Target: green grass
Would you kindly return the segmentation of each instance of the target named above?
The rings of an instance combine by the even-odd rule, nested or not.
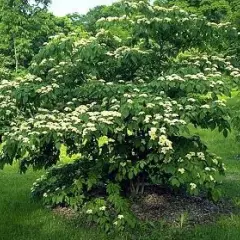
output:
[[[87,229],[79,223],[67,220],[55,215],[49,210],[43,207],[41,203],[33,201],[30,194],[30,190],[32,183],[44,172],[38,172],[28,171],[26,175],[21,175],[18,173],[17,166],[9,166],[0,172],[0,240],[71,240],[104,240],[113,239],[120,240],[124,239],[149,240],[167,239],[186,240],[190,239],[193,240],[236,240],[240,239],[240,215],[222,216],[216,223],[181,229],[165,227],[160,223],[154,227],[148,227],[144,226],[136,231],[129,237],[116,235],[114,236],[107,236],[96,229]],[[240,206],[240,161],[237,157],[240,153],[240,143],[236,142],[234,133],[230,134],[228,138],[225,138],[216,131],[192,129],[193,133],[200,135],[211,151],[222,157],[227,167],[227,172],[226,177],[222,185],[222,190],[226,198],[233,199],[236,204]],[[235,99],[231,99],[231,104],[234,104]]]
[[[13,167],[7,167],[2,171],[0,173],[0,240],[40,240],[54,240],[79,239],[77,240],[95,239],[101,237],[100,239],[104,239],[99,232],[92,232],[83,228],[76,228],[75,224],[65,220],[52,214],[51,210],[44,209],[42,205],[33,201],[30,195],[30,189],[32,184],[41,173],[34,173],[30,171],[25,175],[20,175],[17,171],[17,166]]]
[[[201,130],[196,129],[192,131],[201,136],[204,141],[208,146],[211,152],[213,152],[222,157],[227,168],[226,177],[221,187],[223,193],[226,198],[233,199],[236,204],[240,206],[240,159],[237,158],[238,154],[240,154],[240,143],[236,142],[235,138],[234,133],[230,134],[228,138],[225,138],[220,134],[217,131]],[[187,231],[183,231],[182,236],[178,239],[188,239],[219,240],[236,240],[240,239],[240,216],[236,215],[232,215],[227,217],[221,217],[218,222],[208,225],[204,225],[198,226],[191,230]]]

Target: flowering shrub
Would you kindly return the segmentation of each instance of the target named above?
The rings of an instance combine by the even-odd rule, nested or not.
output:
[[[43,197],[46,203],[52,205],[64,204],[79,210],[86,215],[88,220],[99,224],[106,231],[113,229],[123,230],[126,225],[134,227],[136,220],[129,206],[129,197],[144,193],[146,184],[163,184],[173,189],[181,188],[193,196],[203,192],[214,200],[219,199],[220,193],[217,187],[225,170],[224,165],[219,158],[209,152],[198,136],[191,136],[188,130],[189,125],[212,129],[216,128],[226,136],[230,128],[228,111],[224,102],[218,98],[222,95],[230,95],[231,89],[238,84],[240,77],[240,69],[235,66],[235,57],[223,55],[233,40],[239,41],[239,36],[230,24],[219,24],[209,23],[203,18],[198,18],[176,7],[168,8],[153,6],[146,1],[123,1],[118,4],[125,9],[126,16],[103,18],[97,22],[98,32],[95,36],[85,33],[80,36],[76,34],[66,37],[62,35],[53,38],[35,58],[30,69],[31,74],[14,81],[2,80],[0,87],[0,108],[3,139],[1,158],[1,165],[10,164],[15,160],[20,161],[21,171],[25,172],[31,164],[34,168],[50,167],[59,161],[61,145],[66,145],[68,155],[81,154],[73,163],[52,168],[34,184],[32,191],[35,196]]]

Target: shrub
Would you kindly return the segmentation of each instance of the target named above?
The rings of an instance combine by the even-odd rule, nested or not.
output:
[[[212,129],[216,128],[226,136],[230,128],[228,111],[224,102],[218,98],[222,95],[229,95],[233,86],[238,83],[240,71],[234,64],[235,56],[224,56],[230,44],[229,39],[238,41],[239,35],[229,24],[217,24],[209,23],[203,18],[198,18],[176,7],[166,8],[151,5],[146,1],[121,1],[119,6],[127,13],[121,17],[102,18],[97,23],[98,32],[95,37],[84,32],[80,37],[77,33],[67,37],[63,35],[57,36],[36,56],[30,70],[32,74],[15,81],[2,81],[0,89],[2,96],[8,96],[9,100],[2,97],[0,110],[3,116],[0,123],[4,125],[4,141],[1,154],[2,165],[18,160],[23,172],[31,165],[37,169],[54,165],[59,161],[60,147],[64,144],[69,155],[82,154],[74,163],[52,168],[48,173],[36,182],[32,190],[35,196],[44,197],[46,203],[53,205],[61,204],[71,206],[81,211],[88,219],[100,225],[108,232],[112,229],[123,230],[125,225],[135,226],[136,220],[129,206],[129,197],[144,193],[146,184],[162,184],[174,189],[182,189],[193,196],[203,192],[214,200],[219,199],[220,193],[217,187],[224,172],[224,165],[219,158],[209,152],[198,136],[192,136],[188,130],[189,125]]]

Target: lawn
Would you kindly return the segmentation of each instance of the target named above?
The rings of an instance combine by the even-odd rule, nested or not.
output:
[[[53,215],[51,211],[43,208],[41,204],[33,201],[30,194],[30,188],[35,179],[41,174],[39,173],[34,173],[30,171],[25,175],[20,175],[17,171],[17,166],[12,167],[6,167],[5,170],[0,172],[0,239],[3,240],[28,240],[63,239],[63,240],[68,239],[96,239],[96,237],[100,237],[99,233],[89,231],[82,228],[77,229],[73,224]]]
[[[94,228],[90,229],[84,228],[80,222],[67,220],[53,214],[49,209],[43,208],[42,204],[31,199],[30,189],[32,184],[43,172],[36,172],[28,171],[26,175],[19,175],[17,165],[13,166],[7,166],[4,171],[0,171],[0,240],[63,240],[69,239],[72,240],[86,240],[97,239],[101,240],[114,239],[118,240],[123,239],[156,240],[159,239],[179,239],[228,240],[235,240],[240,239],[240,216],[232,214],[231,216],[223,216],[214,224],[203,225],[190,228],[170,228],[160,223],[154,226],[144,226],[138,231],[134,232],[127,236],[107,236]],[[222,190],[226,198],[233,199],[234,203],[240,206],[240,160],[237,155],[240,154],[240,144],[236,142],[234,133],[231,133],[227,139],[217,132],[213,132],[206,130],[192,129],[195,133],[200,135],[209,147],[211,151],[217,154],[223,158],[227,168],[227,172],[226,177],[222,185]]]

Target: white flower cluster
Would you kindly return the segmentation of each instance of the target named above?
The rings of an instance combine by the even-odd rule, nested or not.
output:
[[[173,12],[177,12],[176,11],[182,14],[183,15],[187,15],[185,16],[189,15],[187,11],[184,10],[179,8],[178,6],[174,6],[167,8],[160,6],[155,5],[154,7],[153,5],[153,9],[158,12],[162,13],[166,12],[165,13]]]
[[[169,81],[179,81],[182,82],[180,81],[184,82],[185,80],[180,76],[176,74],[171,74],[173,75],[166,76],[166,80]],[[165,79],[163,78],[159,78],[159,80],[165,81]]]
[[[92,214],[93,212],[93,210],[91,209],[89,209],[85,212],[88,214]]]
[[[179,172],[182,174],[184,174],[185,173],[185,169],[183,168],[179,168],[178,171]]]
[[[146,55],[147,54],[149,53],[146,51],[144,51],[137,47],[133,47],[123,46],[118,48],[113,52],[107,52],[107,55],[114,56],[116,58],[123,58],[123,57],[128,55],[130,54],[134,54],[136,56],[142,57]]]
[[[16,100],[12,98],[8,93],[12,92],[6,91],[6,94],[8,94],[8,95],[0,95],[0,107],[1,121],[9,121],[9,123],[11,123],[11,119],[17,116],[20,112],[16,106]]]
[[[215,103],[215,104],[222,107],[226,107],[226,101],[224,100],[217,100],[213,102]]]
[[[55,83],[50,84],[52,85],[44,86],[36,90],[36,92],[42,94],[46,94],[53,91],[55,89],[59,88],[59,85]]]
[[[46,109],[39,109],[39,113],[33,117],[17,123],[13,123],[9,132],[5,133],[5,136],[7,136],[18,141],[22,141],[25,143],[29,143],[31,139],[37,138],[41,135],[46,135],[51,132],[55,132],[58,136],[62,136],[67,133],[72,133],[84,136],[90,133],[97,131],[97,125],[102,124],[113,125],[115,121],[115,118],[120,118],[122,113],[115,111],[103,111],[97,112],[95,111],[91,111],[95,104],[94,102],[88,106],[84,105],[80,105],[73,110],[64,108],[64,111],[68,110],[67,113],[57,111],[57,110],[52,111],[52,112]],[[88,116],[89,120],[86,122],[82,120],[82,116]]]
[[[190,160],[196,157],[197,158],[200,160],[206,160],[206,157],[204,153],[202,152],[192,152],[188,153],[185,157],[189,160]]]
[[[206,109],[210,109],[211,108],[209,104],[205,104],[203,105],[199,108]]]
[[[120,17],[109,17],[105,18],[103,17],[98,20],[97,19],[97,23],[106,22],[112,22],[116,21],[121,22],[126,20],[130,20],[128,19],[130,18],[125,15],[124,15]]]
[[[195,183],[190,183],[190,187],[191,191],[195,190],[197,186]]]
[[[204,72],[208,74],[205,76],[201,73],[203,80],[205,79],[206,81],[206,77],[215,77],[219,78],[222,77],[223,73],[226,73],[235,78],[239,77],[240,73],[240,69],[233,66],[231,62],[229,60],[233,59],[232,58],[231,56],[225,56],[227,57],[219,56],[209,56],[205,54],[198,56],[189,56],[180,62],[184,64],[192,66],[194,65],[200,67],[201,65],[204,66]],[[193,75],[193,79],[197,79],[198,78]],[[199,77],[201,78],[200,74]]]
[[[202,73],[198,73],[193,75],[189,74],[185,75],[184,78],[186,78],[188,80],[207,80],[206,76]]]
[[[157,134],[156,133],[158,129],[154,127],[152,127],[149,132],[148,132],[151,139],[154,140],[157,138]]]
[[[0,83],[0,88],[1,92],[6,91],[11,89],[16,88],[20,85],[21,82],[20,81],[16,81],[2,80]]]
[[[166,135],[161,135],[159,138],[159,142],[158,142],[161,147],[161,153],[165,154],[172,150],[173,149],[172,144],[172,142],[168,139]]]

